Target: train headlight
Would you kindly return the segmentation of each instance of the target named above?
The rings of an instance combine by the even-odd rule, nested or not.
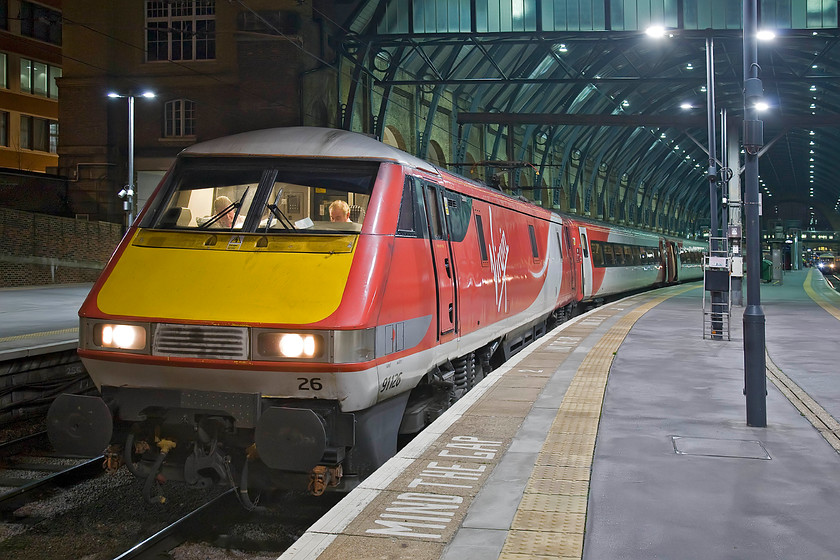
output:
[[[278,358],[312,360],[322,361],[327,357],[325,341],[322,335],[318,333],[294,333],[272,332],[260,332],[257,337],[257,351],[260,357],[269,359]]]
[[[293,332],[265,329],[254,329],[252,337],[252,355],[254,360],[283,361],[308,361],[326,363],[358,363],[372,361],[375,357],[375,328],[344,331],[330,330]]]
[[[279,351],[283,357],[292,358],[298,358],[302,357],[311,358],[315,355],[316,348],[315,337],[312,335],[301,335],[294,333],[280,335],[278,342]]]
[[[115,323],[97,323],[93,325],[90,339],[94,348],[119,350],[139,351],[143,351],[147,348],[148,330],[145,325],[139,325]]]

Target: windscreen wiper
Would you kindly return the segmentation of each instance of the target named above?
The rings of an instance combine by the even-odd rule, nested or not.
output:
[[[296,229],[294,225],[291,221],[280,209],[277,204],[279,201],[284,189],[280,188],[272,204],[266,204],[266,206],[277,219],[284,228],[289,229]],[[272,222],[271,217],[268,218],[265,228],[265,232],[268,232]]]

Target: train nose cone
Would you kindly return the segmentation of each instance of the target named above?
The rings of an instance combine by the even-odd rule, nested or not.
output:
[[[60,453],[94,457],[102,454],[110,442],[113,431],[113,417],[107,405],[100,397],[79,395],[62,394],[52,404],[47,415],[47,428],[49,439],[55,450]]]

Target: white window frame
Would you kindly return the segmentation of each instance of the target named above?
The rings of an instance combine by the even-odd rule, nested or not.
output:
[[[196,103],[191,100],[182,98],[168,101],[164,104],[164,130],[163,136],[166,138],[191,138],[195,136],[195,125]]]
[[[214,60],[216,43],[215,38],[215,0],[146,0],[145,5],[146,35],[146,62],[197,60]]]

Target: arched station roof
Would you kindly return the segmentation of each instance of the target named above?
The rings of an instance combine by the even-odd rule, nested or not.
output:
[[[738,136],[744,111],[741,3],[718,0],[500,0],[364,0],[350,5],[339,47],[349,76],[343,126],[359,128],[382,137],[386,128],[398,122],[406,103],[399,92],[411,92],[419,100],[414,153],[428,158],[430,139],[444,137],[450,146],[449,167],[467,174],[473,161],[514,161],[505,183],[546,204],[604,219],[688,234],[708,224],[710,210],[706,54],[712,52],[716,111],[715,140],[720,161],[720,109],[726,109],[729,137]],[[763,115],[765,148],[759,161],[764,213],[804,228],[840,229],[840,85],[840,56],[837,3],[827,0],[759,1],[759,27],[775,30],[776,40],[759,44],[760,74],[769,108]],[[668,30],[659,40],[644,33],[653,24]],[[728,164],[736,178],[742,163],[736,150]],[[433,118],[441,111],[451,116],[449,129]],[[485,164],[487,177],[501,169],[495,164]]]

